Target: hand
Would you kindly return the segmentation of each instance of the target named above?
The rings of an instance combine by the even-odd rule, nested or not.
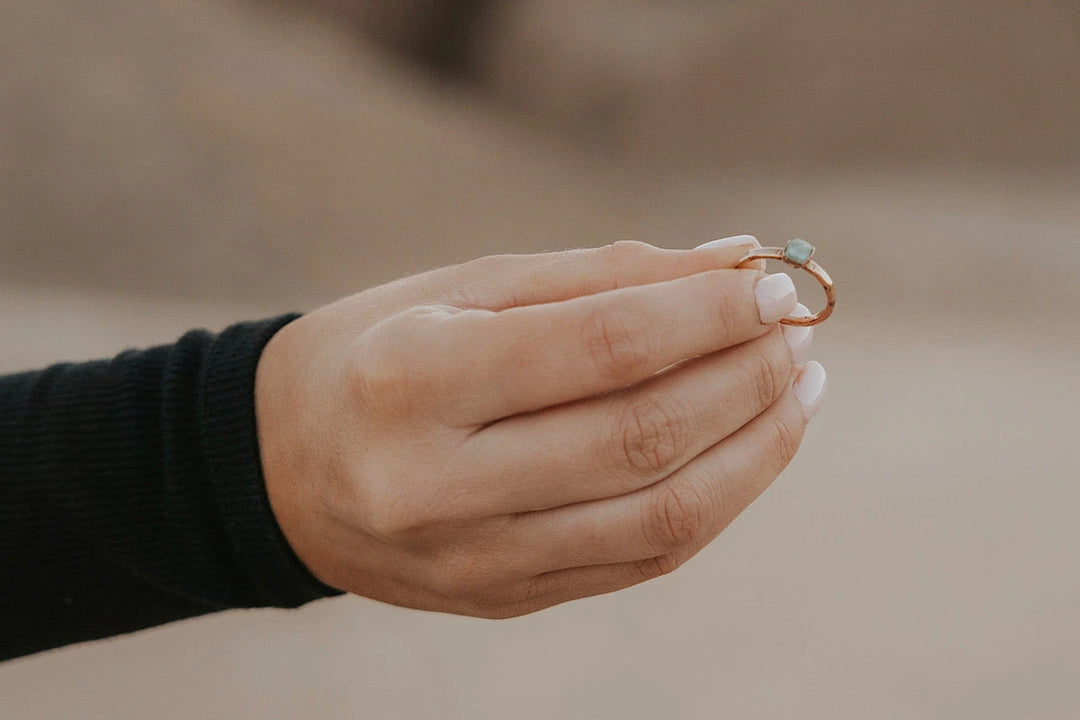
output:
[[[285,327],[268,343],[257,369],[256,400],[260,448],[270,501],[285,537],[313,574],[328,585],[397,605],[484,617],[514,617],[572,599],[617,590],[672,571],[707,544],[768,486],[791,459],[824,392],[825,374],[815,362],[800,370],[792,359],[808,348],[811,330],[776,325],[796,307],[795,289],[787,276],[731,269],[748,248],[741,246],[678,251],[627,242],[601,248],[530,256],[488,257],[377,287],[313,312]]]

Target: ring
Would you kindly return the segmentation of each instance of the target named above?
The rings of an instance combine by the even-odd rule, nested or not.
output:
[[[812,259],[815,249],[813,245],[801,239],[792,239],[785,248],[768,247],[752,250],[737,263],[736,267],[741,267],[751,261],[772,259],[781,260],[791,265],[805,270],[815,277],[824,288],[827,303],[824,309],[811,317],[799,317],[789,316],[780,320],[781,324],[796,326],[811,326],[821,323],[831,315],[836,305],[834,284],[828,273]]]

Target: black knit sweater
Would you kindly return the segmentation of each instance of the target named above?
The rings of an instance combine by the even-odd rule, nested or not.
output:
[[[260,464],[254,406],[255,369],[262,350],[274,333],[297,316],[291,315],[262,322],[239,324],[217,335],[204,331],[191,331],[173,345],[123,353],[112,360],[57,365],[44,370],[0,377],[0,660],[75,642],[94,639],[229,608],[267,606],[294,607],[338,592],[318,582],[298,560],[277,526],[266,495]]]

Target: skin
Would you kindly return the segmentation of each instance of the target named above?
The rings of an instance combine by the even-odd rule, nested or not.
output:
[[[545,254],[489,257],[393,282],[336,302],[291,323],[275,336],[262,355],[256,377],[256,408],[263,467],[271,504],[285,537],[314,575],[329,586],[397,605],[488,618],[516,617],[573,599],[609,592],[672,572],[711,541],[771,483],[797,452],[809,414],[791,387],[801,372],[778,324],[762,323],[754,293],[762,271],[732,268],[748,247],[672,251],[628,241],[601,248]]]

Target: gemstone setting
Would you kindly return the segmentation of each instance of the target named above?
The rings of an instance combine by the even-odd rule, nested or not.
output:
[[[796,266],[801,267],[805,266],[811,259],[814,253],[814,246],[804,240],[798,239],[793,239],[787,243],[784,252],[784,260],[789,263]]]

